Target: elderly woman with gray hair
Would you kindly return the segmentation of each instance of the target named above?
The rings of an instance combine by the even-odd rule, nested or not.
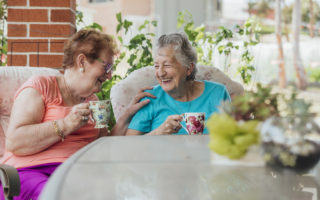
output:
[[[186,130],[182,129],[181,123],[183,119],[182,114],[192,112],[204,112],[207,119],[213,113],[218,111],[218,107],[224,100],[230,100],[230,97],[224,85],[218,83],[206,81],[201,81],[195,80],[197,58],[196,53],[185,35],[177,33],[166,35],[162,35],[158,41],[158,48],[154,59],[155,74],[159,85],[154,86],[153,89],[148,91],[157,97],[154,99],[146,97],[150,103],[138,111],[132,119],[126,134],[129,135],[138,135],[142,134],[153,135],[180,134],[188,134]],[[203,134],[209,133],[205,128]]]

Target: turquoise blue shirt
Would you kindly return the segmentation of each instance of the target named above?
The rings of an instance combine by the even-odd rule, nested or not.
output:
[[[197,98],[191,101],[187,102],[181,102],[174,99],[163,90],[160,85],[155,86],[152,90],[146,90],[156,96],[157,98],[155,99],[147,97],[146,98],[150,99],[150,103],[145,106],[138,111],[132,119],[129,125],[129,129],[134,129],[146,133],[148,133],[157,128],[166,120],[169,115],[182,114],[188,112],[204,112],[206,121],[210,117],[211,113],[218,112],[218,107],[222,101],[229,100],[230,102],[230,97],[224,85],[218,83],[207,81],[203,81],[205,86],[202,94]],[[182,127],[177,134],[181,135],[188,134]],[[204,134],[208,134],[208,131],[205,127]],[[184,122],[181,123],[185,126]]]

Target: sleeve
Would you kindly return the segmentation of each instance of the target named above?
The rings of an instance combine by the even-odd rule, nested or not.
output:
[[[128,128],[146,133],[148,133],[151,131],[152,121],[153,102],[154,101],[150,100],[149,104],[148,104],[142,108],[135,114],[130,123]],[[145,98],[140,101],[147,99]],[[149,97],[148,99],[150,99]]]
[[[227,90],[225,86],[224,88],[222,97],[223,101],[231,101],[231,98],[228,91]]]
[[[217,85],[213,85],[213,89],[211,90],[210,88],[209,95],[211,100],[209,104],[209,113],[212,113],[219,112],[220,108],[219,108],[225,100],[226,101],[231,101],[230,95],[229,94],[225,86],[221,84],[215,84]]]

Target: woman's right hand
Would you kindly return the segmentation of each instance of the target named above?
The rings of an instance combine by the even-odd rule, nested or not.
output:
[[[125,112],[121,115],[116,124],[113,128],[111,132],[111,135],[124,135],[128,134],[129,135],[139,135],[143,132],[139,132],[133,131],[134,133],[133,134],[131,129],[128,129],[128,126],[132,118],[137,111],[149,103],[151,101],[148,99],[144,99],[146,100],[140,101],[140,100],[145,97],[156,98],[154,95],[148,92],[145,92],[145,90],[150,90],[154,87],[144,87],[146,88],[141,88],[138,93],[134,96],[127,108]]]
[[[141,99],[145,97],[156,98],[154,95],[148,92],[145,92],[145,90],[150,90],[154,88],[152,87],[143,87],[145,88],[141,88],[138,92],[132,99],[126,111],[131,118],[139,109],[140,109],[146,105],[151,101],[147,99],[143,101],[140,101]]]
[[[151,134],[162,135],[166,135],[176,133],[180,130],[181,126],[182,127],[180,123],[183,119],[181,115],[171,115],[167,117],[167,118],[158,128],[151,132]]]
[[[72,109],[68,115],[63,119],[64,127],[64,134],[67,135],[76,130],[77,130],[88,123],[89,116],[91,113],[90,109],[89,108],[89,103],[81,103],[72,107]]]

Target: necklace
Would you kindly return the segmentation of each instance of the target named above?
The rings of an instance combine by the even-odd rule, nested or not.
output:
[[[72,104],[73,105],[75,105],[76,104],[73,97],[71,93],[71,91],[66,82],[65,77],[63,77],[64,84],[66,89],[66,92],[68,96],[69,97]]]

